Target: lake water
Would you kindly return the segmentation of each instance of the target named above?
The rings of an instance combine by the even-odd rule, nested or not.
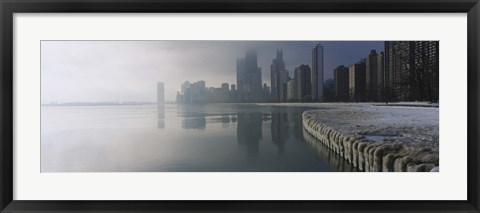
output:
[[[41,172],[48,172],[317,172],[354,171],[353,166],[319,142],[305,131],[302,126],[301,112],[310,108],[298,107],[262,106],[250,104],[224,104],[186,105],[166,104],[163,108],[152,105],[126,106],[44,106],[41,110]]]

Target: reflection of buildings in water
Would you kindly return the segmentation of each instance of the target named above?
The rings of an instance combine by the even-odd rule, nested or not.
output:
[[[306,142],[317,154],[320,158],[326,162],[338,172],[356,172],[359,170],[353,166],[354,165],[350,163],[338,154],[334,152],[334,151],[318,140],[303,128],[303,137]]]
[[[158,119],[157,122],[157,128],[160,129],[164,129],[165,127],[165,119]]]
[[[262,113],[242,113],[237,115],[237,142],[241,145],[246,146],[248,155],[252,156],[258,154],[259,146],[259,142],[262,138]]]
[[[296,124],[295,125],[293,131],[294,129],[294,134],[295,138],[300,139],[300,140],[303,139],[303,122],[302,113],[300,112],[296,112],[294,113],[290,113],[291,117],[290,121],[294,121],[292,123]]]
[[[264,121],[268,121],[272,118],[270,118],[270,114],[262,114],[262,120]]]
[[[212,115],[214,114],[206,116],[205,115],[206,123],[213,124],[221,124],[222,126],[222,128],[229,128],[231,120],[230,116],[229,114],[217,115]]]
[[[178,104],[177,107],[177,116],[182,117],[181,126],[184,129],[205,129],[206,127],[206,113],[201,113],[205,111],[205,105],[183,104]]]
[[[158,103],[160,104],[157,104],[157,128],[160,129],[164,129],[165,127],[165,106],[166,105]]]
[[[272,141],[275,146],[277,146],[277,152],[282,154],[285,150],[285,145],[289,133],[289,129],[288,114],[284,113],[271,113],[271,129]]]
[[[228,115],[224,115],[221,117],[222,127],[223,128],[228,128],[230,123],[230,116]]]
[[[197,117],[184,117],[182,120],[182,128],[185,129],[205,129],[206,127],[206,120],[205,116],[199,116]]]
[[[230,123],[230,116],[228,115],[222,115],[221,119],[222,123]]]

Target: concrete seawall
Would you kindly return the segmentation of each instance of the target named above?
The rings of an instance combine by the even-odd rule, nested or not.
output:
[[[303,125],[304,129],[321,143],[343,158],[361,171],[372,172],[427,172],[438,169],[439,161],[438,151],[429,147],[413,143],[409,143],[399,140],[392,140],[374,141],[362,135],[358,134],[345,133],[328,125],[328,122],[318,120],[318,114],[314,111],[306,111],[302,113]]]

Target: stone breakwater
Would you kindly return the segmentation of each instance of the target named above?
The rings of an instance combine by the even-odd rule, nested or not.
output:
[[[438,134],[436,143],[428,140],[423,140],[419,143],[409,141],[408,131],[411,139],[417,133],[409,131],[393,130],[390,128],[401,128],[401,125],[391,125],[379,123],[368,125],[369,131],[364,131],[359,125],[360,132],[356,132],[346,124],[352,121],[352,118],[342,120],[342,116],[337,116],[352,113],[351,109],[343,112],[336,110],[310,110],[302,113],[303,123],[304,129],[321,143],[343,158],[361,171],[372,172],[421,172],[438,171],[439,162],[438,145]],[[332,127],[343,123],[350,130],[344,131],[339,128]],[[361,123],[365,121],[363,118],[356,120]],[[329,125],[329,121],[334,121],[332,125]],[[376,119],[373,114],[370,119]],[[434,144],[433,146],[425,145],[427,144]],[[398,134],[391,134],[392,131]],[[388,130],[389,134],[384,134]],[[368,114],[368,110],[364,112]],[[375,135],[370,134],[375,132]],[[408,125],[415,125],[410,123]]]

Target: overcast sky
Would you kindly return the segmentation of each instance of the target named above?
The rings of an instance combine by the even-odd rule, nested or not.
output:
[[[165,85],[165,97],[167,101],[174,101],[182,83],[186,81],[195,82],[203,79],[208,87],[219,87],[224,82],[231,84],[236,82],[236,59],[244,56],[246,48],[255,48],[258,53],[258,62],[262,70],[262,81],[270,86],[270,66],[276,49],[283,49],[284,60],[292,78],[294,68],[302,64],[307,64],[311,67],[311,57],[312,49],[318,41],[148,41],[41,41],[41,99],[43,104],[55,101],[60,102],[74,102],[87,101],[91,102],[106,101],[156,101],[156,81],[162,81]],[[319,41],[324,46],[325,80],[333,77],[333,69],[341,64],[347,66],[367,56],[371,49],[383,51],[383,41]]]

